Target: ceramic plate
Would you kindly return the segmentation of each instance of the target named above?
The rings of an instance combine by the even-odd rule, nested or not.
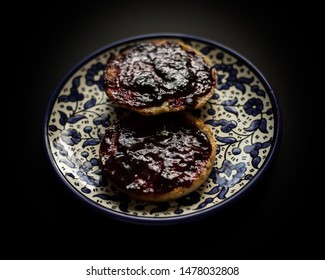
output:
[[[273,92],[262,74],[248,61],[244,57],[230,49],[215,42],[197,37],[177,34],[157,34],[131,38],[108,46],[85,59],[69,73],[55,91],[47,109],[45,121],[45,136],[46,148],[52,165],[64,184],[87,203],[115,218],[129,222],[150,223],[171,223],[199,218],[221,208],[249,189],[262,174],[274,156],[279,140],[280,118],[278,105]],[[182,198],[170,202],[154,203],[137,201],[119,193],[107,181],[101,171],[98,152],[100,141],[107,127],[124,115],[125,111],[114,106],[108,99],[103,90],[103,70],[108,60],[126,47],[137,42],[149,41],[158,38],[181,41],[192,46],[210,58],[218,74],[218,85],[213,96],[201,110],[192,112],[213,129],[218,146],[214,167],[207,181],[197,190]]]

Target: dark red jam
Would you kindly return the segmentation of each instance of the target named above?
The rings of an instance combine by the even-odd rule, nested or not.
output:
[[[194,124],[181,114],[173,113],[168,113],[155,116],[147,117],[136,114],[132,114],[108,128],[100,146],[100,155],[103,171],[108,178],[116,187],[123,190],[144,193],[165,193],[178,186],[187,187],[191,186],[196,177],[200,175],[211,155],[211,145],[206,135]]]
[[[184,49],[178,44],[171,42],[165,42],[165,44],[157,45],[150,43],[144,43],[138,44],[132,47],[119,56],[109,61],[106,69],[115,69],[117,72],[117,77],[112,80],[105,78],[105,86],[106,90],[110,90],[113,97],[116,101],[130,107],[137,108],[159,107],[167,100],[172,107],[182,107],[192,109],[196,106],[198,97],[207,95],[215,84],[215,80],[212,74],[210,66],[204,61],[203,57],[193,51]]]

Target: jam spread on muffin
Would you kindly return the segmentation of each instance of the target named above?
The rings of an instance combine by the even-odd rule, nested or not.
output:
[[[215,155],[215,144],[211,133],[201,121],[186,113],[171,113],[148,117],[133,113],[108,128],[101,142],[100,149],[100,155],[103,172],[119,190],[138,199],[158,201],[168,200],[182,196],[186,190],[196,183],[195,188],[199,186],[207,177],[211,170]],[[184,189],[170,196],[166,195],[160,200],[160,196],[179,188]]]
[[[202,106],[212,94],[215,88],[216,80],[216,72],[211,66],[209,60],[200,53],[191,47],[186,45],[169,41],[163,41],[156,43],[145,43],[137,44],[125,50],[118,56],[111,59],[108,63],[104,73],[105,91],[110,98],[121,106],[143,114],[157,114],[162,112],[177,111],[185,109],[195,109]],[[203,97],[204,103],[200,102]]]

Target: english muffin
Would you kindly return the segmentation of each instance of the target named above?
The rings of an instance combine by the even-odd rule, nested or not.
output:
[[[202,107],[210,98],[213,94],[216,86],[216,70],[212,68],[210,60],[201,53],[190,46],[183,43],[163,40],[158,40],[146,43],[138,43],[122,51],[120,55],[110,59],[104,71],[104,75],[105,91],[109,98],[115,102],[120,106],[145,115],[154,115],[166,112],[173,112],[188,109],[196,109]]]
[[[216,142],[212,132],[202,121],[188,113],[180,112],[176,113],[161,114],[149,117],[133,113],[109,127],[101,141],[99,153],[103,172],[108,179],[118,190],[138,200],[159,202],[176,199],[193,191],[206,181],[213,167],[216,153]]]

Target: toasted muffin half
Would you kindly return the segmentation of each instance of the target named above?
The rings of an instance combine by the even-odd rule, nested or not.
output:
[[[176,199],[193,191],[206,181],[212,169],[215,160],[216,150],[216,142],[212,132],[200,119],[194,117],[189,113],[181,112],[177,113],[162,114],[149,117],[133,113],[108,128],[101,142],[99,153],[103,172],[108,179],[118,190],[138,200],[159,202]]]
[[[115,102],[120,106],[145,115],[154,115],[167,112],[173,112],[188,109],[195,109],[200,108],[208,101],[215,91],[216,83],[216,70],[213,68],[209,59],[197,50],[181,42],[177,42],[162,40],[156,40],[148,43],[139,43],[132,46],[121,52],[121,54],[110,59],[104,71],[104,75],[105,91],[109,98]]]

